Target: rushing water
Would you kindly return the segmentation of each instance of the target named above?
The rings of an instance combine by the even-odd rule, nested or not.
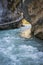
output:
[[[20,28],[18,29],[10,30],[0,31],[0,65],[43,65],[43,41],[40,40],[35,38],[27,39],[21,38],[19,35],[21,29]]]

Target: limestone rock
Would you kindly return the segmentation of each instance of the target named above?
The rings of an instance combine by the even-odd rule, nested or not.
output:
[[[41,39],[43,39],[43,0],[32,0],[28,5],[28,13],[31,19],[32,29],[32,33],[37,37]]]

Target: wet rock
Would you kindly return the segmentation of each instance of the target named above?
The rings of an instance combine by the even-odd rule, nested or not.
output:
[[[25,19],[24,19],[21,21],[22,25],[20,32],[20,36],[23,38],[27,38],[25,39],[31,38],[31,27],[32,27],[30,23],[28,23],[30,22]]]

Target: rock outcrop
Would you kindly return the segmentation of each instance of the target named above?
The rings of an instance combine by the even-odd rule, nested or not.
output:
[[[28,9],[28,13],[31,19],[32,29],[32,33],[37,37],[41,39],[43,39],[43,0],[33,0],[27,5]]]
[[[14,28],[18,27],[20,22],[23,17],[21,14],[20,8],[19,4],[20,6],[20,0],[0,0],[0,29],[7,29]]]

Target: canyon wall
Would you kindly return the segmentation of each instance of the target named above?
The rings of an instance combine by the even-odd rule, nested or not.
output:
[[[32,31],[33,35],[34,35],[39,38],[42,39],[43,39],[43,0],[31,0],[31,2],[27,4],[28,12],[29,15],[31,19],[30,19],[32,26]]]

